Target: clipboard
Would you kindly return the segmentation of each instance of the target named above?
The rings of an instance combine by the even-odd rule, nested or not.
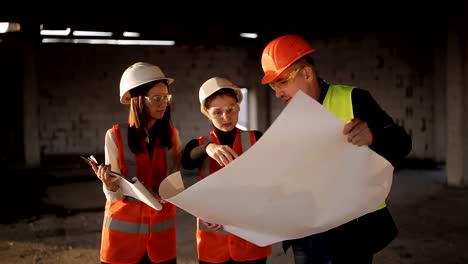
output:
[[[156,199],[146,188],[138,179],[136,176],[131,178],[123,175],[114,171],[110,171],[110,175],[122,178],[125,181],[121,181],[120,187],[124,195],[130,196],[137,199],[158,211],[162,210],[163,207],[161,203],[156,200]],[[99,164],[93,155],[89,157],[80,156],[89,166],[89,161],[99,166]]]
[[[137,181],[136,177],[127,177],[119,173],[112,171],[111,170],[109,174],[112,176],[120,177],[130,182],[130,183],[134,183]],[[80,156],[89,166],[89,162],[91,162],[98,166],[100,165],[97,161],[95,157],[92,155],[88,157]]]

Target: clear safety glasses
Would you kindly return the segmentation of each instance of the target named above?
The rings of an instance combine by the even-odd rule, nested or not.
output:
[[[172,99],[172,95],[171,94],[167,94],[165,95],[155,95],[150,97],[146,96],[144,97],[145,101],[145,103],[150,104],[158,105],[161,104],[170,103],[171,99]]]
[[[207,111],[209,115],[213,118],[217,119],[221,119],[224,115],[224,114],[229,115],[240,112],[240,108],[238,104],[234,104],[226,107],[213,107],[208,109]]]
[[[306,65],[302,65],[302,66],[292,71],[282,78],[280,78],[276,81],[268,83],[269,85],[273,90],[285,88],[290,82],[294,80],[297,75],[305,66]]]

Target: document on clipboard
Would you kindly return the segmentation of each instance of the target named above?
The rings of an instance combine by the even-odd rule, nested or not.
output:
[[[162,209],[162,205],[157,200],[148,190],[138,179],[137,177],[127,177],[117,172],[111,171],[110,174],[111,176],[120,177],[119,183],[122,193],[127,196],[130,196],[143,202],[154,209],[159,211]],[[100,165],[92,154],[90,157],[86,157],[80,156],[88,165],[91,161],[98,166]]]

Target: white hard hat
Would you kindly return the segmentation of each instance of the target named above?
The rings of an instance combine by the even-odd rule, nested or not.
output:
[[[206,99],[207,98],[217,91],[224,88],[232,89],[235,93],[237,97],[237,103],[239,103],[240,104],[243,98],[240,88],[236,85],[230,81],[224,78],[220,77],[212,77],[203,83],[199,90],[199,99],[201,112],[207,116],[208,116],[208,114],[204,106],[204,103]]]
[[[167,78],[159,67],[145,62],[137,62],[126,69],[123,74],[120,81],[120,102],[123,104],[129,104],[131,97],[129,91],[132,89],[149,82],[157,80],[167,80],[169,85],[175,80],[172,78]]]

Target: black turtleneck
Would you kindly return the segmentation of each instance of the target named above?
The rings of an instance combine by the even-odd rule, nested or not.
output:
[[[187,143],[182,154],[181,163],[183,168],[188,169],[195,169],[200,167],[203,161],[207,157],[206,150],[206,146],[211,142],[209,141],[204,143],[203,145],[199,145],[198,138],[197,139],[193,139]],[[232,148],[234,143],[236,132],[239,128],[234,128],[233,130],[226,132],[220,130],[216,128],[213,128],[216,134],[221,145],[226,145]],[[255,130],[254,132],[257,140],[262,136],[262,132]],[[211,136],[208,134],[203,136],[207,139],[211,139]]]

